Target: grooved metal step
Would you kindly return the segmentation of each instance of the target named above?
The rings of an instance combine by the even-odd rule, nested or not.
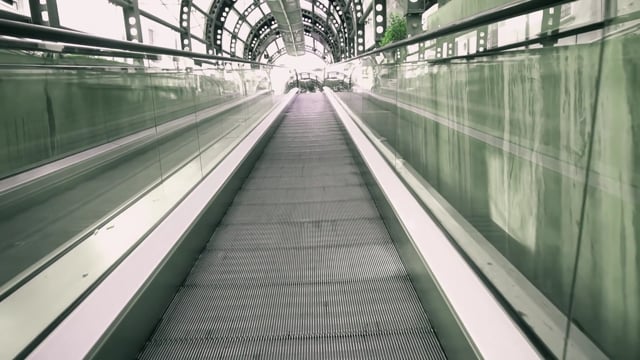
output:
[[[223,224],[230,223],[236,224],[241,223],[289,222],[335,220],[370,218],[378,218],[379,214],[374,204],[369,198],[365,200],[333,201],[285,204],[273,205],[275,204],[255,204],[239,205],[231,207],[222,222]]]
[[[237,286],[233,284],[220,284],[205,286],[184,286],[165,315],[165,321],[158,327],[154,336],[154,340],[170,340],[196,338],[283,336],[294,334],[305,336],[336,334],[358,334],[396,331],[406,329],[430,329],[430,325],[408,279],[385,278],[372,281],[364,281],[285,285],[279,284],[249,284],[252,286]]]
[[[249,251],[245,249],[232,249],[210,250],[204,253],[201,259],[193,269],[192,275],[187,280],[186,285],[198,284],[247,283],[298,283],[331,282],[362,280],[391,277],[402,277],[407,275],[392,243],[386,242],[375,244],[361,244],[347,246],[261,249],[256,251]]]
[[[372,359],[380,358],[425,359],[445,359],[444,354],[401,261],[350,153],[341,129],[322,94],[305,94],[299,96],[290,109],[203,252],[139,356],[143,359],[282,358],[300,359],[329,358]]]
[[[280,168],[267,168],[257,169],[253,171],[252,176],[257,178],[274,177],[280,178],[284,176],[291,177],[327,176],[328,175],[332,176],[345,174],[348,175],[358,175],[359,171],[355,165],[349,164],[336,166],[332,164],[325,166],[317,166],[304,164],[300,164],[300,166],[294,167],[293,166]]]
[[[355,185],[349,186],[323,187],[305,188],[283,189],[263,189],[245,190],[238,194],[234,200],[234,204],[274,204],[297,203],[332,201],[359,200],[369,199],[369,194],[366,187]]]
[[[391,333],[365,334],[356,335],[350,334],[318,336],[286,336],[282,337],[194,339],[189,342],[178,342],[168,341],[155,343],[143,353],[142,359],[289,359],[361,359],[365,360],[386,359],[422,359],[431,360],[442,359],[438,342],[428,330],[424,329],[398,331]]]
[[[268,223],[246,224],[224,224],[219,226],[207,247],[209,249],[257,249],[294,248],[309,247],[372,244],[391,241],[381,219],[371,218],[369,219],[357,219],[309,222]]]

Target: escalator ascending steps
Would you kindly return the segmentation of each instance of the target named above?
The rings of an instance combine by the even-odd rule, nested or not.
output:
[[[296,359],[319,358],[386,358],[445,359],[444,354],[349,150],[340,126],[326,98],[320,93],[299,95],[275,133],[210,241],[140,355],[144,359],[224,358],[291,358]]]

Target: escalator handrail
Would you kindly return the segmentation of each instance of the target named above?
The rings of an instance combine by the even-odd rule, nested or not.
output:
[[[491,9],[452,23],[448,25],[402,40],[368,51],[344,61],[345,63],[354,60],[363,58],[401,48],[445,36],[472,29],[481,26],[505,20],[522,15],[547,8],[560,5],[571,2],[573,0],[518,0],[505,5],[496,9]]]
[[[183,57],[200,60],[208,60],[256,65],[261,66],[275,67],[275,65],[252,61],[240,58],[235,58],[206,54],[151,45],[135,42],[111,39],[103,37],[70,30],[38,25],[16,21],[0,19],[0,36],[8,36],[46,41],[58,42],[85,46],[97,50],[104,48],[115,50],[126,51],[137,53],[142,53],[148,55],[159,55]]]

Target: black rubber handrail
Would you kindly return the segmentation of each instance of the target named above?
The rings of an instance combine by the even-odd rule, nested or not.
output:
[[[133,42],[111,39],[79,32],[57,28],[3,19],[0,19],[0,35],[39,40],[65,43],[96,48],[106,48],[116,50],[135,52],[156,55],[163,55],[185,57],[187,58],[240,63],[263,66],[274,67],[275,65],[267,64],[244,59],[219,56],[174,49]]]

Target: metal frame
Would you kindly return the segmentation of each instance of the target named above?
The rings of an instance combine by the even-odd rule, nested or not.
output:
[[[352,60],[370,56],[391,50],[442,37],[489,24],[536,11],[570,2],[573,0],[519,0],[496,10],[494,9],[480,13],[470,17],[453,23],[435,30],[428,31],[410,38],[392,43],[388,45],[368,51],[349,60]]]
[[[268,30],[261,34],[259,38],[254,38],[258,41],[252,46],[253,50],[253,56],[256,57],[265,54],[267,47],[272,43],[282,37],[278,29],[273,29],[269,28]],[[329,38],[327,38],[313,31],[315,29],[310,24],[304,23],[304,27],[305,35],[312,37],[315,40],[319,42],[324,46],[325,50],[330,50],[333,57],[338,56],[340,53],[336,43]],[[271,63],[284,54],[279,51],[275,53],[279,55],[274,59],[273,54],[268,54],[269,59],[267,63]],[[318,54],[315,50],[310,52]],[[309,47],[313,50],[313,45]],[[306,46],[309,44],[305,45],[305,50],[307,50]],[[279,48],[280,50],[285,48]]]
[[[432,318],[446,352],[451,358],[514,359],[542,359],[541,355],[505,310],[500,302],[455,247],[399,177],[389,163],[396,156],[391,152],[385,152],[383,141],[375,136],[346,106],[330,89],[324,88],[329,100],[348,134],[354,150],[362,160],[362,167],[372,181],[368,181],[377,204],[382,208],[383,217],[393,233],[396,245],[424,306]]]
[[[158,55],[177,56],[195,59],[204,59],[248,64],[266,66],[264,65],[272,66],[267,64],[240,58],[232,58],[161,47],[141,43],[110,39],[98,36],[62,29],[20,22],[8,20],[0,19],[0,33],[4,35],[46,41],[50,41],[88,46],[99,51],[102,48],[134,52],[138,53]]]
[[[267,1],[255,0],[245,9],[235,9],[233,0],[219,0],[212,3],[208,13],[198,8],[207,18],[205,37],[207,47],[217,54],[241,55],[245,58],[256,59],[263,55],[256,45],[265,41],[261,38],[270,35],[270,31],[262,29],[275,20],[272,13],[264,13],[260,6],[265,3],[270,6]],[[345,59],[355,55],[358,42],[356,33],[360,25],[361,43],[364,44],[364,25],[358,23],[358,16],[364,16],[361,0],[335,0],[329,1],[329,7],[325,6],[317,0],[311,0],[312,16],[308,16],[309,10],[301,9],[303,18],[310,18],[312,25],[321,25],[324,29],[314,28],[309,30],[326,39],[326,43],[335,43],[331,50],[333,59]],[[233,51],[228,52],[222,48],[222,35],[225,30],[225,25],[228,14],[234,10],[239,20],[230,32],[232,37],[230,46],[232,51],[235,47],[234,44],[238,41],[244,41],[244,50],[242,54],[238,54]],[[254,24],[250,25],[251,29],[247,39],[241,39],[237,37],[237,33],[242,24],[247,22],[247,17],[253,10],[262,12],[262,17]],[[325,14],[325,18],[320,20],[317,10]],[[356,10],[356,6],[360,6],[360,10]]]
[[[60,24],[57,6],[57,0],[46,0],[43,4],[41,0],[29,0],[29,4],[31,16],[31,21],[35,24],[47,26],[60,27]]]
[[[126,32],[126,39],[129,41],[135,41],[141,43],[143,42],[142,30],[140,20],[140,13],[138,5],[138,0],[128,0],[128,5],[122,7]]]
[[[191,18],[192,0],[181,0],[180,13],[179,21],[180,23],[180,30],[181,46],[182,50],[189,51],[192,49],[190,28],[191,22]]]
[[[265,145],[271,132],[275,129],[281,114],[296,96],[294,89],[262,119],[221,161],[167,216],[148,236],[99,283],[93,290],[29,355],[35,358],[133,358],[161,315],[191,267],[193,261],[209,238],[211,228],[222,216]],[[74,339],[73,346],[68,346],[69,339]]]
[[[374,32],[375,40],[376,44],[380,42],[384,36],[386,30],[387,24],[387,17],[386,0],[373,0],[374,22]]]

